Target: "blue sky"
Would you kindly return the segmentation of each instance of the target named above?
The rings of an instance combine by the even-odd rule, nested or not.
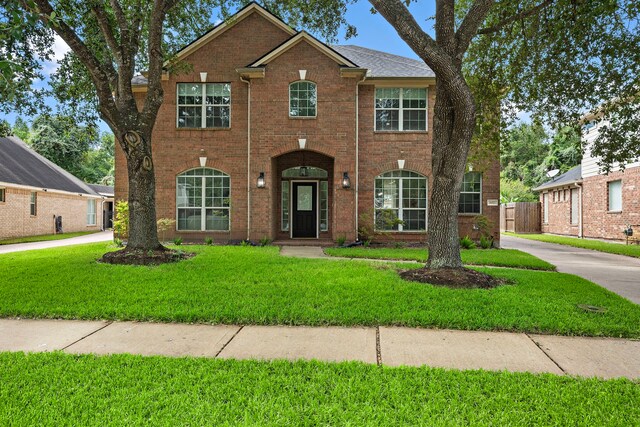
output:
[[[348,40],[344,39],[344,30],[339,35],[338,44],[353,44],[412,58],[419,59],[416,55],[398,35],[382,16],[370,12],[371,6],[369,2],[361,0],[355,4],[349,6],[346,18],[349,23],[356,26],[358,35]],[[423,28],[427,32],[433,35],[433,23],[431,19],[435,12],[435,1],[424,1],[411,4],[410,9],[416,20]],[[56,59],[61,59],[69,48],[61,39],[57,38],[54,47]],[[48,75],[56,69],[56,61],[43,63],[44,74]],[[12,124],[18,115],[0,113],[0,119],[6,119]],[[108,130],[105,124],[100,127],[104,130]],[[37,84],[45,85],[46,81]],[[212,21],[216,19],[216,16],[212,16]]]

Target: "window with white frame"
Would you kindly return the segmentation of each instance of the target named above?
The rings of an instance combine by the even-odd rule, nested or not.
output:
[[[375,178],[375,196],[374,200],[375,214],[375,226],[376,230],[400,231],[422,231],[427,229],[427,177],[414,172],[399,170],[383,173]]]
[[[316,117],[317,113],[317,87],[315,83],[308,81],[298,81],[290,84],[289,87],[289,98],[290,104],[289,113],[290,117]]]
[[[177,83],[177,128],[230,128],[231,83]]]
[[[177,176],[176,196],[177,208],[177,227],[179,231],[228,231],[230,222],[230,176],[216,169],[206,168],[199,168],[187,171]]]
[[[35,192],[31,192],[30,197],[30,215],[32,216],[36,216],[37,214],[37,193]]]
[[[623,181],[619,180],[608,182],[608,210],[611,212],[618,212],[622,211],[622,182]]]
[[[482,196],[482,174],[478,172],[467,172],[464,176],[459,199],[459,208],[458,212],[462,214],[481,214]]]
[[[95,226],[96,224],[96,200],[94,199],[88,199],[87,202],[87,225],[91,226]]]
[[[5,188],[0,188],[0,202],[5,202],[6,200],[6,192]]]
[[[376,131],[425,131],[427,128],[427,88],[376,88],[375,95],[375,127]]]

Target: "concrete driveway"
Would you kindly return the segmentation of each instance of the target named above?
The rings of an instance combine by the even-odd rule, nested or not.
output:
[[[577,275],[600,285],[640,305],[640,259],[619,255],[610,254],[591,250],[556,244],[541,242],[509,236],[501,235],[501,247],[511,249],[517,249],[531,254],[557,266],[558,271]]]
[[[104,242],[113,240],[113,231],[105,231],[71,238],[58,240],[37,242],[4,245],[0,245],[0,254],[7,253],[16,252],[39,249],[43,249],[89,243]]]

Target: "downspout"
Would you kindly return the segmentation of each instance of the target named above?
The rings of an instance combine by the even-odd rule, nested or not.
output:
[[[248,91],[247,100],[247,235],[246,239],[249,240],[250,238],[251,220],[251,162],[250,158],[251,142],[251,81],[246,79],[245,80],[241,75],[240,80],[247,84]]]
[[[359,85],[366,80],[366,73],[360,80],[356,82],[355,95],[355,157],[355,223],[356,241],[359,237],[358,235],[359,225],[359,216],[358,212],[359,206]]]

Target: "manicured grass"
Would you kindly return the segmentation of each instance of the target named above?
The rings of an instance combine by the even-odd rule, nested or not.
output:
[[[629,380],[620,379],[608,381],[523,373],[472,371],[452,371],[430,368],[392,368],[352,363],[333,364],[316,362],[272,362],[150,357],[124,355],[104,356],[77,356],[58,353],[0,353],[0,423],[10,425],[68,426],[207,425],[223,426],[236,425],[321,426],[353,425],[378,426],[408,426],[501,425],[505,426],[566,425],[576,426],[633,425],[640,417],[640,385]]]
[[[478,330],[506,330],[575,335],[640,337],[640,307],[592,283],[575,276],[551,272],[482,268],[476,269],[514,281],[516,285],[508,285],[489,290],[457,290],[403,281],[389,264],[281,257],[276,247],[225,247],[191,246],[183,248],[199,253],[196,257],[178,263],[152,267],[118,266],[95,263],[110,245],[98,243],[85,245],[0,255],[0,316],[7,317],[106,319],[220,323],[232,324],[351,325],[399,325]],[[587,313],[578,308],[576,304],[587,304],[609,308],[606,314]]]
[[[0,240],[0,245],[36,242],[45,241],[60,240],[75,237],[96,233],[96,231],[89,231],[87,232],[78,232],[58,234],[47,235],[31,236],[19,238],[12,239]]]
[[[555,270],[555,266],[536,257],[527,253],[518,250],[510,249],[492,249],[490,250],[480,249],[461,250],[461,255],[463,263],[470,265],[482,265],[508,267],[531,269],[548,270]],[[354,247],[350,248],[325,248],[325,253],[332,256],[352,258],[362,258],[396,260],[408,260],[426,262],[428,253],[427,248],[381,248]]]
[[[502,233],[505,235],[543,242],[552,243],[594,250],[613,254],[617,254],[640,258],[640,245],[635,244],[629,245],[614,243],[610,243],[597,240],[583,239],[572,237],[541,234],[528,234]]]

